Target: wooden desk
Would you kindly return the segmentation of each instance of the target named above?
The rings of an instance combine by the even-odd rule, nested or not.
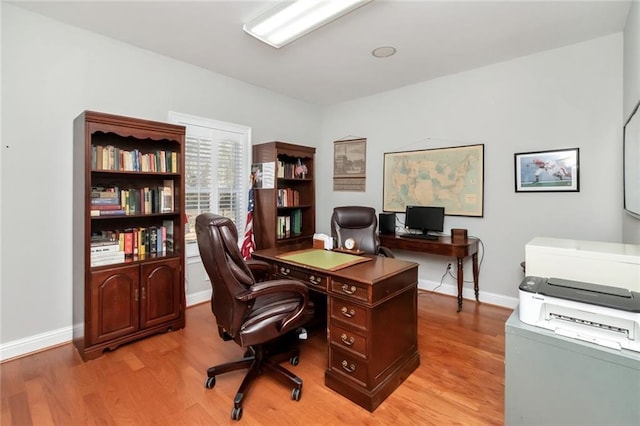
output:
[[[327,329],[328,365],[325,374],[325,385],[371,412],[407,378],[420,364],[419,354],[417,350],[417,263],[375,256],[371,260],[334,271],[329,271],[298,264],[276,257],[280,254],[276,248],[254,251],[252,257],[272,264],[276,278],[293,278],[305,282],[311,290],[327,294]]]
[[[479,300],[479,280],[478,257],[478,239],[474,238],[462,239],[457,239],[453,240],[450,236],[441,236],[436,240],[431,240],[415,238],[408,238],[396,233],[395,235],[380,235],[380,241],[382,245],[391,249],[396,249],[420,252],[431,254],[453,257],[457,258],[458,313],[462,308],[463,300],[462,296],[463,284],[463,264],[466,257],[471,256],[473,264],[474,291],[476,300]]]

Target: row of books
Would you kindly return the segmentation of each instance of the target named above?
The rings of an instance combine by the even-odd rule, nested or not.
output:
[[[300,195],[299,191],[291,188],[287,188],[283,189],[277,189],[277,207],[291,207],[300,205]]]
[[[301,159],[298,159],[294,162],[282,160],[277,160],[277,169],[276,174],[278,178],[306,178],[308,174],[308,170],[307,166],[303,163]]]
[[[91,164],[92,170],[125,171],[154,172],[159,172],[178,173],[178,153],[173,151],[157,150],[143,153],[137,149],[129,150],[122,149],[111,145],[92,145],[91,150]]]
[[[122,230],[113,230],[103,231],[91,237],[90,255],[91,257],[91,266],[98,266],[115,263],[121,263],[128,257],[158,254],[162,254],[173,251],[174,246],[173,231],[173,221],[165,220],[162,226],[156,226],[137,228],[130,228]]]
[[[302,211],[299,209],[297,209],[292,211],[289,215],[281,215],[277,217],[277,221],[276,238],[279,239],[289,238],[293,236],[300,235],[302,232]]]
[[[91,197],[90,216],[136,215],[173,212],[174,208],[174,184],[173,180],[164,180],[163,185],[154,188],[150,187],[122,189],[116,186],[107,188],[99,187],[92,188]]]

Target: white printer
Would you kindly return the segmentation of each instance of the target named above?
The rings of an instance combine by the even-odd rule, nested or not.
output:
[[[640,293],[623,288],[602,285],[564,279],[527,276],[519,286],[519,317],[522,322],[554,331],[557,334],[587,341],[615,349],[627,349],[640,352]]]

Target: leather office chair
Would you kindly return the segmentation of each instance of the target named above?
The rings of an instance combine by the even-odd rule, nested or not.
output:
[[[291,398],[297,401],[301,398],[302,380],[278,364],[288,358],[292,365],[298,365],[299,351],[294,344],[298,337],[295,331],[313,317],[313,307],[309,302],[307,285],[296,280],[269,280],[257,283],[247,263],[243,259],[239,250],[237,229],[231,220],[225,217],[205,212],[196,218],[196,234],[201,257],[212,286],[211,308],[217,322],[219,335],[224,340],[233,340],[246,350],[242,359],[208,368],[205,388],[214,388],[217,375],[245,368],[249,368],[235,397],[231,417],[234,421],[242,417],[242,404],[248,389],[254,379],[264,372],[268,371],[276,374],[276,378],[292,387]],[[252,265],[260,265],[260,261],[252,261]]]
[[[341,207],[334,207],[331,219],[331,234],[337,247],[341,248],[345,247],[344,243],[348,238],[352,238],[355,242],[355,248],[366,253],[389,257],[395,257],[392,251],[386,247],[380,245],[380,240],[377,231],[377,216],[374,208],[361,206],[343,206]]]

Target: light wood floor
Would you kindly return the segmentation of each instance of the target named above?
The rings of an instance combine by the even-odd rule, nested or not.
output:
[[[323,385],[326,363],[326,343],[324,333],[314,333],[301,346],[300,364],[296,367],[284,365],[305,380],[300,402],[291,400],[289,389],[268,376],[261,376],[249,391],[244,403],[243,416],[239,423],[230,419],[232,401],[245,371],[220,375],[213,390],[204,389],[206,367],[242,356],[243,351],[233,342],[224,342],[218,337],[214,319],[207,303],[187,309],[185,329],[155,336],[124,346],[95,360],[83,363],[74,347],[69,344],[0,364],[1,389],[0,425],[217,425],[221,424],[254,425],[502,425],[504,409],[504,324],[512,310],[465,300],[462,312],[456,313],[456,298],[421,291],[418,298],[419,316],[418,326],[421,366],[371,414]]]

